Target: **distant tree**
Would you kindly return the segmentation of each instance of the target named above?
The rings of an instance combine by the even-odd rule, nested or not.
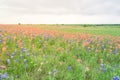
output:
[[[21,23],[18,23],[18,25],[21,25]]]
[[[83,25],[83,27],[88,27],[88,25]]]

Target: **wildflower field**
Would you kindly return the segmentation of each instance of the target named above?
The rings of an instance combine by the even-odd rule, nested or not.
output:
[[[48,25],[0,25],[0,80],[120,80],[120,27],[90,27],[72,26],[52,25],[54,26]]]

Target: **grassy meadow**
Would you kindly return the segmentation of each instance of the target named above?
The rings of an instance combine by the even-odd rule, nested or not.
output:
[[[34,25],[43,29],[45,29],[49,30],[47,29],[51,30],[55,30],[56,32],[56,30],[60,32],[75,33],[83,33],[87,34],[100,35],[109,35],[116,36],[120,36],[120,26],[77,26],[71,25],[67,26],[63,25],[41,25],[43,26],[39,25]]]
[[[120,80],[120,27],[111,27],[107,26],[103,27],[104,26],[99,27],[91,26],[89,27],[77,26],[53,25],[0,25],[0,80]]]

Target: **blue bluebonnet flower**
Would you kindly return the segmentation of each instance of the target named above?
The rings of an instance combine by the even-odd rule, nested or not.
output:
[[[0,80],[4,79],[8,79],[8,74],[6,73],[4,74],[0,73]]]
[[[70,66],[68,66],[67,70],[68,68],[68,71],[72,70],[72,67]]]
[[[0,43],[2,43],[3,42],[0,38]]]
[[[26,58],[25,60],[24,58],[24,64],[28,63],[27,62]]]
[[[107,69],[103,68],[100,70],[104,73],[107,71],[105,70]]]
[[[16,50],[15,53],[14,51],[12,55],[15,56],[17,54]]]
[[[26,49],[25,51],[25,48],[21,48],[22,53],[25,53]]]
[[[104,65],[105,64],[100,64],[100,68],[101,66],[103,69]]]
[[[114,49],[113,52],[113,54],[116,54],[117,53],[117,49]]]
[[[16,60],[16,62],[19,62],[19,60]]]
[[[6,73],[2,75],[2,78],[7,79],[8,78],[8,74]]]
[[[104,50],[104,45],[101,45],[101,49]]]
[[[0,72],[0,80],[2,80],[2,74]]]
[[[2,73],[0,73],[0,80],[2,80]]]
[[[118,76],[114,76],[113,75],[112,80],[120,80]]]
[[[106,71],[105,67],[104,69],[104,64],[100,64],[100,70],[105,73]]]
[[[44,58],[48,58],[48,54],[46,54],[45,53]]]
[[[57,72],[57,69],[53,69],[52,73],[54,76]]]
[[[53,70],[49,72],[49,75],[56,76],[54,75],[58,72],[57,69],[53,69]]]
[[[90,51],[90,47],[87,48],[89,54]]]
[[[24,59],[24,67],[26,70],[28,66],[27,62],[27,59]]]
[[[117,64],[113,64],[115,65],[112,67],[117,68]]]

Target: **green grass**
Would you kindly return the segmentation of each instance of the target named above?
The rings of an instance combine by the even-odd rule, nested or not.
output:
[[[97,27],[93,26],[89,26],[91,27],[87,26],[89,27],[77,26],[61,26],[63,25],[55,26],[51,25],[53,26],[42,25],[44,26],[38,25],[37,24],[38,27],[49,30],[56,30],[60,32],[76,33],[82,33],[91,34],[104,35],[120,36],[120,27],[118,26],[119,27],[113,26],[95,26]]]

